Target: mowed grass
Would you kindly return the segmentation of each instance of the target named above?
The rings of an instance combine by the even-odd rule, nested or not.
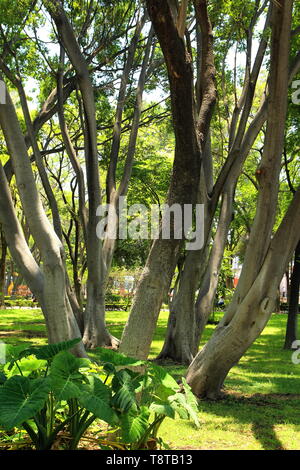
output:
[[[282,350],[287,315],[273,315],[263,333],[247,352],[238,365],[231,370],[225,383],[226,398],[216,402],[199,400],[200,429],[185,421],[166,419],[161,429],[161,437],[173,449],[244,449],[248,450],[261,449],[271,450],[276,449],[300,449],[300,365],[293,364],[291,357],[293,352]],[[46,343],[44,320],[39,310],[0,310],[0,341],[15,345],[37,345]],[[151,359],[159,353],[162,346],[167,322],[167,312],[162,310],[151,349]],[[127,312],[107,312],[107,323],[112,334],[120,338],[127,318]],[[178,379],[185,374],[186,368],[179,365],[167,365],[167,369]],[[202,344],[208,340],[215,326],[209,324],[206,329]],[[94,350],[90,355],[94,357],[98,354]]]

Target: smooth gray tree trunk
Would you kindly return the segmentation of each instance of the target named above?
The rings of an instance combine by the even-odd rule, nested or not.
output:
[[[40,271],[34,265],[30,251],[24,238],[15,215],[6,178],[2,169],[1,176],[3,184],[1,189],[9,205],[2,210],[2,223],[6,238],[10,245],[11,228],[9,227],[10,223],[15,223],[19,239],[24,246],[28,264],[24,277],[29,283],[36,284],[34,277],[38,275],[38,284],[43,284],[37,289],[43,312],[45,317],[48,337],[50,342],[58,342],[73,338],[79,338],[81,335],[69,302],[66,287],[66,275],[64,261],[64,253],[61,243],[49,221],[42,206],[37,190],[25,142],[14,107],[9,94],[6,89],[6,104],[0,107],[0,123],[12,161],[16,182],[25,216],[31,233],[41,254],[43,277],[41,282]],[[16,249],[16,239],[11,239],[12,248],[11,252],[17,254],[16,258],[22,263],[24,255],[20,256]],[[85,352],[82,342],[76,348],[76,354],[85,356]],[[35,269],[35,273],[31,269]]]

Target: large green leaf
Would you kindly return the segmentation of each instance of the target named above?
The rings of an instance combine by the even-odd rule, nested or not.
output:
[[[140,440],[145,433],[149,426],[148,419],[150,413],[144,410],[140,414],[136,415],[133,411],[125,414],[121,417],[121,422],[122,440],[126,443],[134,443]]]
[[[198,428],[200,427],[199,419],[198,417],[199,411],[198,402],[196,397],[193,393],[190,386],[189,386],[184,377],[182,377],[182,382],[185,394],[186,400],[186,408],[189,413],[190,417]]]
[[[104,348],[97,348],[98,355],[102,363],[103,362],[110,363],[114,365],[115,366],[137,366],[145,364],[145,361],[138,360],[116,352],[110,349]]]
[[[3,386],[0,387],[0,426],[8,430],[23,423],[25,421],[35,416],[35,414],[42,409],[47,399],[50,388],[49,379],[42,379],[30,380],[26,377],[18,376],[14,376],[6,381]]]
[[[152,403],[150,406],[150,411],[162,416],[167,416],[170,418],[174,419],[175,417],[175,411],[170,404],[171,403]]]
[[[198,415],[198,407],[195,408],[194,403],[190,402],[187,398],[185,393],[176,393],[176,394],[170,397],[169,396],[169,401],[172,407],[178,414],[182,419],[191,419],[199,429],[200,425]]]
[[[83,381],[83,377],[79,370],[82,364],[82,361],[66,351],[62,351],[55,356],[52,362],[49,376],[51,380],[52,389],[58,401],[59,400],[68,400],[72,398],[78,398],[81,392],[80,385]]]
[[[172,390],[178,390],[179,386],[174,378],[163,368],[154,364],[150,364],[149,367],[149,372],[153,378],[154,382]]]
[[[35,358],[37,357],[32,356],[30,357],[24,357],[20,360],[15,362],[12,366],[12,367],[7,368],[9,369],[8,376],[11,377],[15,375],[21,375],[20,369],[22,371],[22,375],[25,376],[29,376],[32,372],[40,370],[46,367],[47,363],[46,361]]]
[[[185,403],[185,399],[183,395],[178,393],[174,394],[176,395],[173,395],[168,398],[170,405],[178,415],[181,419],[189,420],[189,414],[184,405]]]
[[[118,409],[123,412],[127,412],[130,408],[135,407],[136,403],[136,389],[139,385],[139,381],[137,379],[141,376],[138,374],[136,374],[131,371],[123,369],[116,373],[113,379],[112,384],[112,389],[116,392],[113,398],[113,405]]]
[[[18,359],[31,355],[35,355],[39,359],[50,360],[60,352],[63,351],[67,351],[72,348],[81,341],[81,338],[78,338],[67,341],[39,347],[34,347],[28,348],[24,350],[19,354]]]
[[[20,355],[26,348],[23,346],[15,346],[8,344],[6,346],[6,362],[13,362],[18,359]]]
[[[79,399],[79,403],[87,410],[93,414],[98,418],[112,425],[116,424],[118,420],[117,416],[111,406],[111,391],[109,387],[104,384],[101,380],[95,377],[90,377],[89,380],[90,383],[89,386],[85,387],[85,391],[80,395]]]

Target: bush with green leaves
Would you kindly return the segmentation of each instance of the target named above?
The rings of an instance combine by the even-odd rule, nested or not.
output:
[[[32,299],[21,298],[17,298],[5,297],[4,302],[5,306],[10,308],[17,307],[30,308],[37,307],[37,302]]]
[[[192,420],[195,425],[199,427],[197,400],[183,377],[180,386],[171,375],[167,373],[165,369],[149,361],[140,361],[123,355],[109,349],[99,348],[99,356],[103,365],[103,369],[107,374],[105,382],[110,384],[112,392],[112,405],[119,419],[119,423],[115,435],[118,444],[129,450],[144,449],[149,445],[154,445],[159,442],[158,435],[159,428],[166,417],[174,419],[178,417],[183,419]]]
[[[99,348],[100,364],[73,356],[69,351],[80,339],[62,343],[13,351],[9,362],[4,366],[0,376],[0,428],[7,431],[22,427],[28,434],[35,448],[41,450],[51,449],[61,433],[67,434],[65,449],[76,449],[80,440],[89,427],[97,420],[102,426],[106,439],[99,439],[99,447],[103,449],[121,448],[126,449],[145,449],[158,443],[158,431],[165,417],[173,418],[177,416],[183,419],[190,419],[199,427],[197,401],[183,378],[181,386],[162,368],[150,362],[136,360],[107,349]]]

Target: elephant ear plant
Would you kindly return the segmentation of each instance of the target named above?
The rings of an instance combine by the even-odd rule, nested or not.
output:
[[[6,430],[10,430],[16,427],[21,427],[26,430],[36,449],[41,450],[51,449],[60,431],[67,431],[69,435],[67,449],[75,449],[81,437],[94,420],[99,418],[114,426],[117,421],[117,417],[110,405],[111,395],[110,388],[104,385],[101,380],[94,378],[94,384],[87,373],[91,366],[91,361],[75,357],[67,350],[73,348],[80,339],[67,342],[35,348],[26,349],[3,368],[6,379],[0,387],[0,426]],[[89,405],[92,400],[93,407],[89,410]]]
[[[69,352],[80,339],[41,347],[29,348],[14,354],[13,359],[4,366],[0,378],[0,428],[9,431],[19,428],[26,431],[37,450],[50,450],[58,440],[60,433],[66,436],[64,448],[73,450],[77,448],[80,440],[89,427],[97,420],[102,426],[105,437],[98,440],[101,449],[139,449],[156,447],[159,440],[157,436],[160,425],[167,416],[174,419],[176,415],[184,419],[191,419],[198,427],[197,402],[183,378],[181,389],[172,377],[161,368],[149,362],[136,360],[106,349],[99,348],[100,365],[87,359],[77,358]]]
[[[115,433],[116,443],[116,448],[121,448],[125,450],[131,450],[155,448],[162,442],[158,437],[158,431],[163,421],[168,417],[172,419],[176,417],[192,421],[198,427],[200,426],[198,416],[198,407],[197,400],[183,377],[180,385],[162,368],[149,361],[140,361],[115,352],[109,349],[98,348],[100,360],[102,361],[104,371],[107,373],[106,382],[111,384],[112,394],[112,404],[119,421],[118,429]],[[112,442],[107,443],[112,446]]]

